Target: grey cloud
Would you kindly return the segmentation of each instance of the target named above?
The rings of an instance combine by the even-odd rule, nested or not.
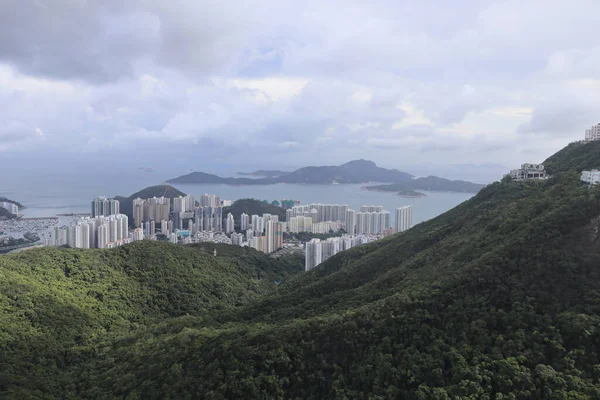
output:
[[[102,2],[85,2],[57,1],[47,2],[31,0],[5,0],[0,6],[0,60],[16,66],[21,71],[28,74],[68,80],[79,79],[97,83],[111,81],[123,76],[132,76],[135,60],[151,51],[156,44],[158,23],[156,18],[144,12],[137,12],[125,6],[119,6],[117,1]]]
[[[11,120],[0,123],[0,148],[33,139],[41,139],[44,135],[42,130],[36,127],[29,126],[24,121]]]

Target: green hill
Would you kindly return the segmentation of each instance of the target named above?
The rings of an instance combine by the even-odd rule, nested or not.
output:
[[[185,317],[207,318],[208,312],[236,307],[274,290],[276,286],[274,282],[302,268],[296,260],[281,264],[252,249],[221,245],[201,246],[180,246],[167,243],[143,241],[111,250],[91,250],[44,248],[0,257],[0,346],[3,350],[0,359],[0,397],[21,398],[60,398],[67,381],[61,378],[83,361],[92,358],[108,341],[137,331],[170,318]],[[215,248],[219,251],[217,257],[212,256]]]
[[[554,176],[546,181],[515,182],[508,179],[486,186],[477,195],[453,209],[406,232],[338,254],[310,272],[292,275],[274,290],[271,279],[286,268],[250,250],[226,249],[234,252],[217,271],[224,280],[246,256],[237,250],[257,254],[249,269],[255,273],[266,261],[265,280],[237,279],[230,283],[237,302],[230,299],[229,290],[217,291],[207,298],[208,306],[174,308],[182,300],[146,304],[141,296],[110,298],[110,307],[100,307],[110,318],[95,308],[94,273],[88,272],[78,280],[79,290],[65,289],[63,259],[10,256],[2,268],[3,322],[0,338],[11,352],[0,360],[0,392],[19,397],[30,395],[82,398],[175,399],[196,398],[225,399],[235,398],[256,399],[600,399],[600,190],[590,190],[579,181],[579,170],[590,165],[600,144],[587,144],[576,151],[568,147],[549,159]],[[169,265],[146,277],[145,271],[126,280],[131,285],[154,281],[151,291],[160,299],[175,291],[201,295],[206,289],[182,289],[213,278],[209,275],[170,280],[171,269],[193,264],[186,255],[157,250],[147,255],[146,262]],[[81,256],[93,255],[96,265],[135,265],[137,254],[123,254],[119,264],[109,251],[80,252]],[[181,250],[204,258],[209,248]],[[110,284],[119,293],[129,293],[124,284]],[[132,330],[129,314],[142,322]],[[48,267],[57,276],[36,273]]]
[[[550,157],[543,163],[547,171],[551,174],[568,171],[572,169],[579,172],[583,170],[600,169],[600,141],[595,141],[591,142],[575,142],[570,144],[560,151]]]

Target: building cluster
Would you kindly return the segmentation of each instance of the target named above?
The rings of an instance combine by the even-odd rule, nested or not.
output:
[[[600,140],[600,123],[594,125],[590,128],[585,130],[585,141],[593,141]]]
[[[62,246],[67,245],[73,248],[110,248],[117,247],[135,240],[140,240],[144,238],[137,236],[135,232],[129,233],[129,226],[128,217],[123,214],[116,214],[107,216],[89,217],[79,218],[72,226],[55,227],[45,244],[49,246]]]
[[[288,202],[290,208],[286,210],[287,222],[279,221],[279,216],[266,213],[259,215],[240,214],[238,221],[230,212],[223,216],[223,202],[218,196],[206,194],[197,198],[193,196],[181,196],[171,199],[165,197],[139,198],[133,200],[133,219],[131,232],[128,217],[120,212],[120,205],[118,200],[101,197],[94,199],[91,204],[91,217],[78,218],[73,225],[56,228],[45,244],[53,246],[67,245],[74,248],[111,248],[137,240],[157,240],[161,234],[163,239],[176,243],[208,242],[250,247],[268,254],[283,248],[283,236],[285,232],[295,233],[304,232],[323,234],[345,230],[347,234],[325,240],[314,239],[306,244],[306,270],[309,270],[340,251],[409,229],[412,225],[412,209],[410,205],[396,209],[396,226],[392,227],[390,213],[381,206],[364,205],[357,212],[344,204],[314,204],[304,205]]]
[[[6,209],[9,213],[16,215],[18,215],[19,208],[18,207],[18,206],[10,202],[8,202],[2,201],[4,202],[0,202],[0,208]]]
[[[600,171],[596,169],[592,169],[591,171],[582,171],[581,176],[581,180],[586,183],[590,185],[596,185],[600,183]]]
[[[91,216],[94,218],[103,216],[107,217],[111,215],[116,215],[120,213],[120,205],[119,200],[108,198],[102,196],[98,197],[91,202]]]
[[[508,175],[515,180],[539,180],[548,178],[543,164],[536,164],[526,163],[521,165],[521,168],[511,170]]]
[[[327,238],[327,240],[313,239],[305,244],[305,271],[309,271],[336,254],[343,251],[359,245],[365,244],[377,239],[377,237],[370,235],[344,235],[340,237]]]
[[[349,208],[348,205],[330,204],[312,204],[292,207],[286,211],[289,233],[296,233],[303,232],[322,233],[335,232],[343,229],[349,234],[356,234],[361,235],[368,234],[377,235],[388,234],[392,228],[391,217],[390,213],[381,206],[367,205],[361,206],[359,212]],[[412,215],[410,206],[407,206],[408,219],[404,219],[404,225],[394,227],[398,233],[412,227]],[[399,221],[397,212],[396,221]]]
[[[339,237],[329,238],[325,240],[313,239],[305,244],[305,270],[307,271],[313,268],[339,252],[380,238],[389,236],[397,232],[404,232],[412,227],[412,206],[404,206],[396,209],[396,227],[391,227],[389,212],[385,211],[382,206],[361,206],[360,212],[356,213],[356,224],[352,225],[352,217],[346,217],[346,225],[353,233]],[[348,208],[347,213],[355,212]]]

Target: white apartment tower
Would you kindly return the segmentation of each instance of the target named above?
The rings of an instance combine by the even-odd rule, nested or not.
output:
[[[306,272],[314,268],[321,263],[322,259],[322,247],[320,239],[313,239],[306,243],[305,270]]]
[[[249,218],[248,214],[244,213],[242,213],[241,216],[241,226],[240,224],[241,231],[246,231],[249,227]]]
[[[594,125],[590,128],[585,130],[585,140],[588,141],[593,141],[600,140],[600,123],[599,123],[595,125]]]
[[[235,231],[234,222],[234,218],[232,214],[230,213],[227,214],[225,232],[227,233],[231,233]]]
[[[401,232],[411,228],[412,226],[412,206],[404,206],[396,209],[396,231]]]

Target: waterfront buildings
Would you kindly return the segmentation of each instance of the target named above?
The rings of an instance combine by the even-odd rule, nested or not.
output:
[[[411,228],[412,226],[412,206],[408,205],[410,206],[405,206],[397,208],[395,217],[396,223],[396,229],[395,227],[396,232],[402,232]]]
[[[10,213],[16,215],[18,215],[18,210],[19,212],[18,206],[10,202],[0,202],[0,208],[4,208],[5,209]]]
[[[380,211],[363,211],[356,213],[356,234],[360,235],[363,234],[382,234],[385,229],[391,227],[390,213],[386,211],[380,206],[362,206],[360,210],[382,210]]]
[[[592,169],[591,171],[582,171],[581,176],[581,180],[591,185],[595,185],[600,183],[600,171],[596,169]]]
[[[53,246],[60,246],[67,245],[73,248],[109,248],[122,245],[131,241],[128,228],[128,217],[123,214],[105,216],[95,218],[91,217],[79,218],[72,226],[58,227],[54,228],[48,243]]]
[[[509,175],[512,179],[517,180],[542,179],[547,179],[548,177],[544,169],[543,164],[536,164],[526,163],[521,165],[521,168],[512,170],[510,171]]]
[[[343,204],[328,204],[314,203],[307,205],[301,205],[293,206],[289,214],[286,210],[286,215],[288,218],[301,216],[313,218],[313,223],[328,221],[339,221],[345,224],[346,214],[349,205]]]
[[[600,140],[600,123],[594,125],[590,128],[585,130],[585,141],[593,141]]]
[[[111,198],[110,199],[103,196],[99,196],[91,202],[91,216],[95,218],[98,217],[103,216],[107,217],[111,215],[115,215],[120,213],[119,201]]]

